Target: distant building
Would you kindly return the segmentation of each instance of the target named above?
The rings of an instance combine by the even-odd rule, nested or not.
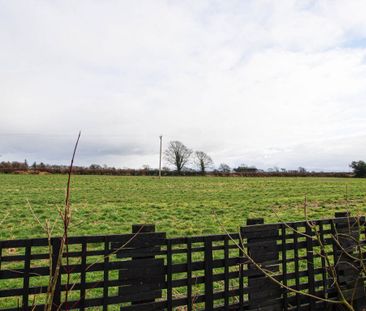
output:
[[[255,167],[240,166],[238,167],[233,169],[235,172],[240,173],[257,173],[259,170]]]

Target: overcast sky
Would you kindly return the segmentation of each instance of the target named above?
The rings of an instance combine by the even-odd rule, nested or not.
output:
[[[138,168],[145,164],[158,166],[159,134],[163,134],[165,147],[169,140],[179,140],[194,150],[203,150],[211,155],[216,165],[225,162],[232,166],[242,163],[263,168],[276,166],[290,168],[304,167],[319,170],[348,170],[348,164],[353,160],[366,159],[366,1],[290,1],[232,0],[212,1],[62,1],[0,0],[0,160],[23,160],[67,164],[79,129],[82,133],[76,164],[83,165],[94,163]]]

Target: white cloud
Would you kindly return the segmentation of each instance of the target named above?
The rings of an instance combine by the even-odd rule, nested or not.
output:
[[[3,159],[24,159],[65,162],[73,138],[79,129],[83,130],[79,160],[83,164],[94,162],[139,167],[145,163],[156,166],[158,135],[162,133],[165,140],[177,139],[194,148],[209,151],[216,163],[225,162],[234,165],[242,162],[267,167],[275,165],[287,167],[307,166],[311,169],[346,169],[349,162],[366,153],[366,148],[358,144],[366,134],[364,127],[366,112],[366,3],[362,1],[190,1],[186,2],[172,1],[13,1],[0,0],[0,121],[0,153]]]

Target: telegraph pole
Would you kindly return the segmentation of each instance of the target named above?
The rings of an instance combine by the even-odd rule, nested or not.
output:
[[[160,140],[160,148],[159,163],[159,180],[161,177],[161,171],[162,155],[162,135],[159,136]]]

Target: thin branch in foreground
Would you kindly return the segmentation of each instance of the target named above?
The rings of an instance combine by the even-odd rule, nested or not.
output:
[[[246,250],[244,246],[244,240],[239,229],[239,235],[240,243],[237,242],[219,221],[220,228],[221,227],[238,249],[242,251],[243,257],[250,261],[256,268],[273,282],[289,292],[304,296],[320,301],[332,304],[339,304],[345,306],[349,311],[354,311],[353,306],[346,300],[337,280],[337,275],[335,269],[331,264],[327,252],[324,257],[330,269],[337,291],[340,295],[340,300],[335,300],[321,297],[295,289],[284,284],[281,281],[277,280],[276,275],[264,267],[253,259],[250,254]],[[304,212],[306,216],[306,222],[308,226],[312,229],[314,229],[314,224],[309,221],[307,217],[307,200],[305,195],[304,206]],[[324,252],[326,251],[324,245],[319,241],[321,248]],[[214,216],[217,215],[213,212]]]
[[[57,283],[60,273],[64,251],[66,249],[66,264],[69,268],[68,244],[68,234],[69,226],[71,219],[70,190],[71,192],[71,178],[73,166],[74,161],[80,138],[82,132],[79,132],[74,148],[68,172],[68,177],[66,189],[65,204],[63,213],[60,209],[58,211],[63,222],[63,234],[61,238],[60,245],[59,253],[57,255],[57,261],[55,267],[55,271],[50,273],[50,281],[48,287],[45,306],[44,311],[51,311],[53,307],[54,302],[53,301]],[[67,281],[65,285],[65,302],[67,305],[68,298],[70,279],[71,278],[69,269],[67,271]],[[53,266],[52,259],[52,248],[50,244],[49,245],[51,250],[50,259],[50,267]],[[49,243],[51,243],[51,239],[49,237]],[[61,305],[58,307],[61,308]]]

